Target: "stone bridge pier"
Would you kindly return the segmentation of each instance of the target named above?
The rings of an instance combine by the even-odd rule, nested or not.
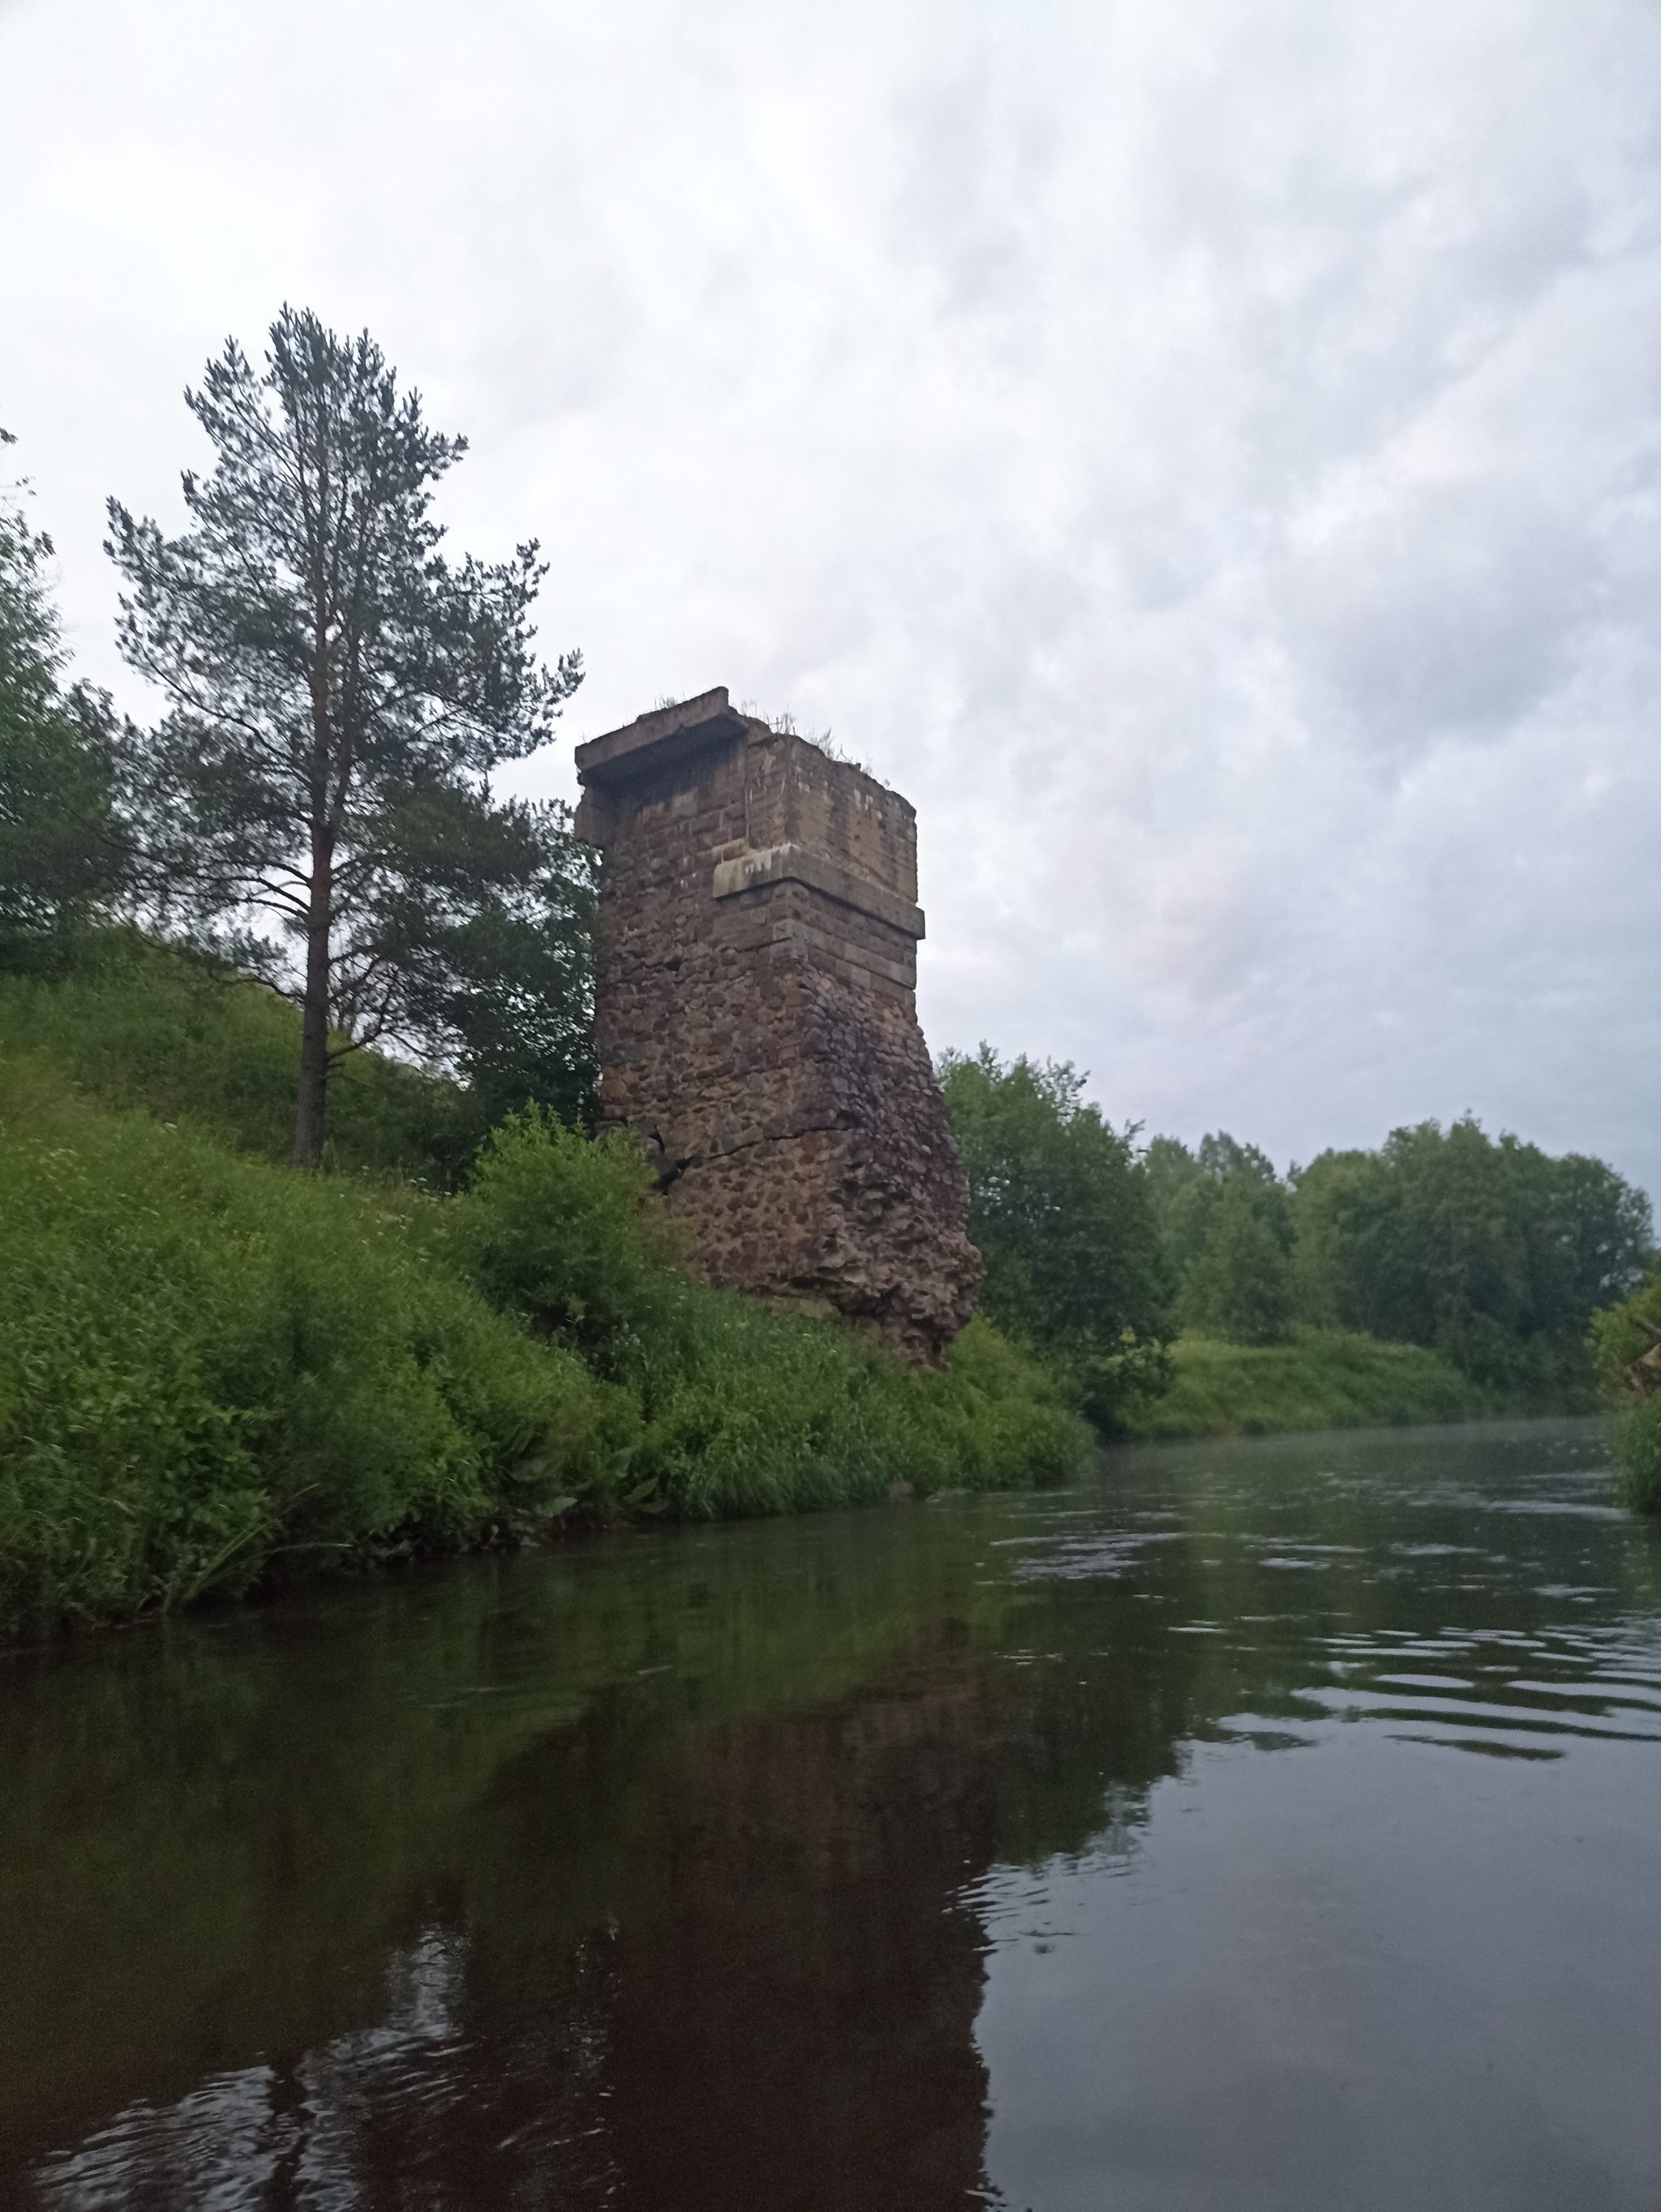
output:
[[[895,793],[806,740],[735,711],[721,687],[579,746],[577,835],[605,851],[595,1011],[605,1121],[633,1127],[650,1148],[668,1207],[689,1225],[693,1273],[777,1304],[843,1315],[915,1362],[935,1365],[970,1311],[982,1261],[966,1237],[967,1188],[915,1010],[916,948],[925,930],[916,896],[915,810]]]

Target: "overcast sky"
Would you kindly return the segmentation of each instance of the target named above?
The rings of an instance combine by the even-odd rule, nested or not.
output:
[[[60,551],[60,594],[79,668],[153,712],[113,658],[106,495],[178,526],[177,471],[204,456],[179,393],[231,332],[253,351],[284,300],[375,335],[441,426],[472,441],[443,498],[456,547],[493,557],[535,534],[549,556],[543,643],[582,647],[590,673],[532,788],[570,793],[570,744],[712,683],[833,738],[916,802],[928,922],[919,1004],[930,1042],[1072,1058],[1110,1116],[1193,1138],[1220,1126],[1288,1161],[1467,1109],[1555,1150],[1595,1151],[1661,1196],[1661,13],[1639,0],[1089,0],[839,2],[404,0],[0,0],[0,415]]]

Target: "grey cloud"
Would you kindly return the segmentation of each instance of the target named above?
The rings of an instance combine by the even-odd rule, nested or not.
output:
[[[1585,520],[1509,482],[1467,481],[1393,487],[1366,512],[1352,515],[1302,560],[1289,577],[1286,606],[1298,659],[1319,680],[1311,707],[1319,714],[1323,687],[1365,744],[1411,755],[1454,735],[1493,735],[1530,712],[1561,676],[1586,608],[1590,544]]]

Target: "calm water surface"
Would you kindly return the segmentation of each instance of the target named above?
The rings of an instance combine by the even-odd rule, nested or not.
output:
[[[1079,1490],[762,1526],[656,1534],[326,1594],[0,1662],[0,2203],[33,2207],[626,2207],[642,2212],[875,2212],[989,2203],[1037,2212],[1648,2212],[1661,2201],[1661,1533],[1611,1510],[1597,1430],[1557,1425],[1128,1449]]]

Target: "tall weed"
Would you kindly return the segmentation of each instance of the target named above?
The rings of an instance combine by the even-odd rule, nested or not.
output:
[[[534,1526],[577,1497],[610,1495],[639,1426],[632,1403],[557,1349],[538,1346],[429,1255],[416,1219],[346,1186],[295,1177],[137,1115],[100,1115],[68,1101],[45,1106],[40,1076],[9,1062],[0,1072],[0,1616],[108,1618],[245,1584],[267,1566],[469,1541]]]
[[[1661,1393],[1622,1413],[1615,1424],[1614,1452],[1620,1495],[1623,1503],[1640,1512],[1661,1514]]]

